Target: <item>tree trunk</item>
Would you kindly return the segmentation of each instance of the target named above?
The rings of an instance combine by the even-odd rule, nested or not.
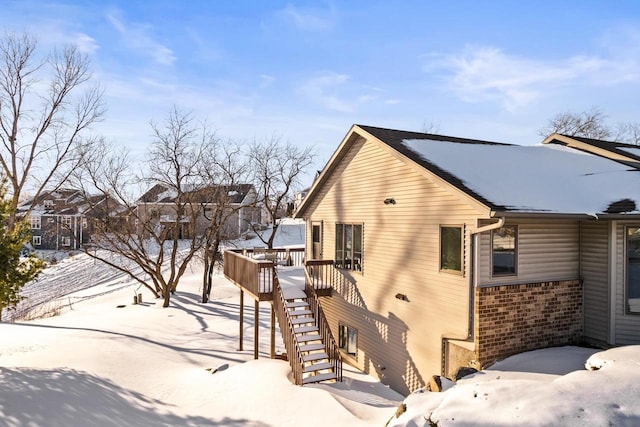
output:
[[[204,257],[204,265],[203,280],[202,303],[207,303],[209,299],[210,287],[210,283],[208,271],[209,269],[209,251],[205,248]]]
[[[170,303],[170,294],[171,296],[170,288],[168,287],[166,288],[165,288],[163,292],[164,300],[163,306],[164,308],[169,307]]]
[[[279,224],[278,226],[274,220],[274,222],[272,228],[272,232],[267,242],[267,245],[269,249],[273,249],[273,245],[275,237],[276,232],[279,226]]]
[[[215,264],[218,257],[218,253],[220,245],[220,241],[218,237],[215,242],[206,249],[205,254],[205,261],[203,277],[203,288],[202,303],[206,303],[210,298],[212,288],[212,284],[213,274],[215,268]]]

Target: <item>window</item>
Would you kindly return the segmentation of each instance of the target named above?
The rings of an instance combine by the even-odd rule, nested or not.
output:
[[[336,256],[335,258],[337,267],[356,271],[362,271],[363,228],[363,224],[336,224]]]
[[[356,357],[357,355],[357,339],[358,331],[353,328],[340,323],[339,326],[339,348],[349,355]]]
[[[517,226],[506,226],[492,231],[492,272],[493,276],[517,275]]]
[[[88,223],[87,218],[82,218],[82,228],[85,229],[88,227]]]
[[[48,209],[51,208],[53,208],[54,204],[54,201],[49,199],[44,201],[44,207]]]
[[[626,268],[626,312],[631,313],[640,314],[640,227],[627,227],[626,238],[626,259],[627,263]]]
[[[61,242],[62,246],[70,246],[71,242],[71,238],[68,236],[65,236],[61,237]]]
[[[35,246],[40,246],[41,244],[41,236],[33,236],[32,239],[32,244]]]
[[[39,216],[31,216],[30,220],[31,222],[31,229],[40,229],[41,227],[41,217]]]
[[[458,272],[462,273],[462,246],[462,227],[440,226],[440,269],[448,271]]]
[[[70,216],[64,216],[61,221],[62,225],[68,228],[71,228],[72,221],[72,217]]]

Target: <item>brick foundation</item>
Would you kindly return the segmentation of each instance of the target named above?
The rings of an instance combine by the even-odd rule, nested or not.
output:
[[[582,335],[582,284],[580,280],[569,280],[539,283],[475,288],[475,324],[476,360],[481,367],[513,354],[543,348],[577,343]]]

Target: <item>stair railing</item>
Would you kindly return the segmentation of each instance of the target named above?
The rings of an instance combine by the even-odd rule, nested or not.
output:
[[[314,287],[314,282],[309,273],[309,269],[305,267],[305,292],[307,296],[307,301],[314,316],[315,321],[315,325],[319,330],[319,334],[322,338],[325,348],[327,354],[335,372],[337,381],[342,381],[342,357],[340,353],[339,347],[336,343],[323,310],[319,301],[319,298]]]
[[[275,269],[273,269],[273,297],[272,301],[274,310],[276,315],[287,354],[287,358],[290,364],[295,385],[303,385],[303,372],[304,360],[297,341],[295,337],[295,329],[288,311],[286,303]]]

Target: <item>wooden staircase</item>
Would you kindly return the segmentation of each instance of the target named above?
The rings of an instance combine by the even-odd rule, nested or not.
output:
[[[307,286],[306,290],[307,298],[285,299],[276,274],[274,274],[273,287],[273,302],[274,308],[289,361],[292,369],[294,381],[297,385],[302,385],[324,381],[342,381],[342,362],[337,345],[336,345],[314,291]]]
[[[322,336],[319,335],[319,330],[309,304],[306,299],[286,300],[286,308],[292,324],[295,341],[302,355],[302,371],[303,375],[302,380],[302,384],[333,380],[337,380],[338,376],[334,369],[334,364],[330,362],[330,358],[326,351]]]

